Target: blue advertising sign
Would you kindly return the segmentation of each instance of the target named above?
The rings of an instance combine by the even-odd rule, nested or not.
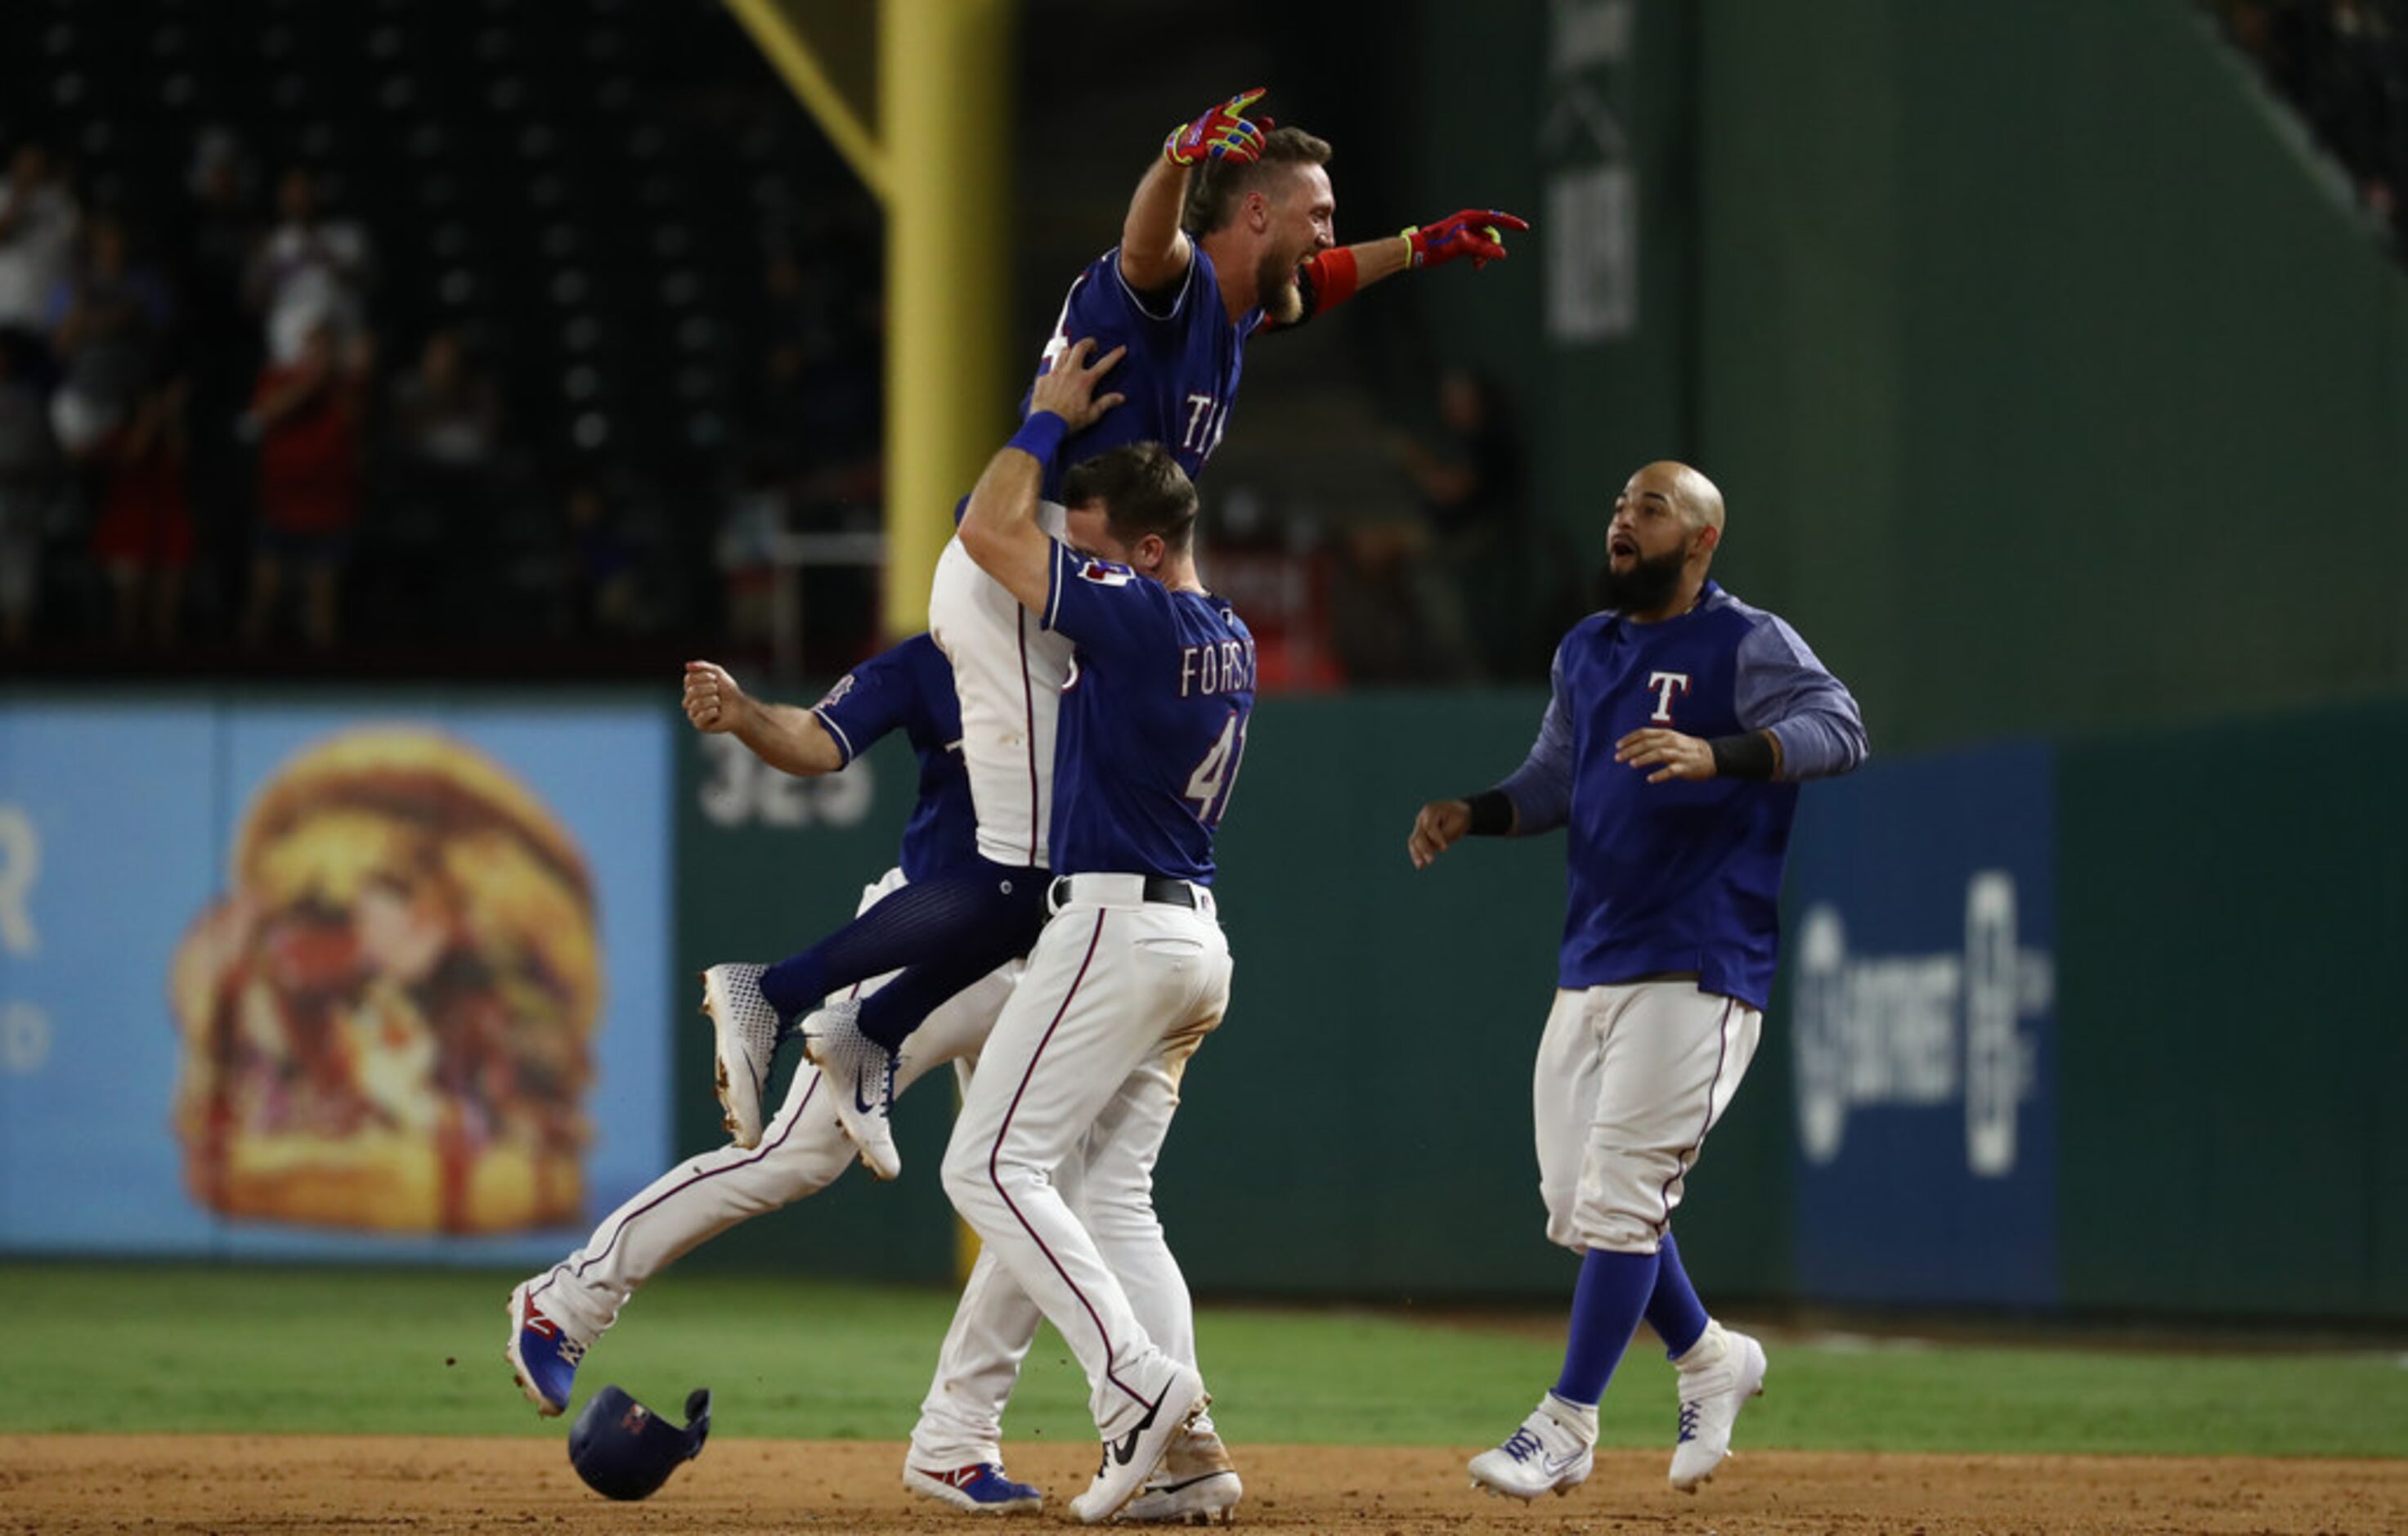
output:
[[[1795,1102],[1797,1275],[1802,1295],[1817,1299],[1900,1303],[2052,1305],[2057,1300],[2054,1108],[2055,836],[2053,759],[2045,746],[2019,745],[1872,767],[1804,794],[1793,839],[1787,884],[1794,915],[1788,942]]]
[[[668,720],[656,708],[478,703],[363,718],[359,707],[201,704],[0,704],[0,1251],[529,1262],[552,1256],[666,1166],[670,1151]]]

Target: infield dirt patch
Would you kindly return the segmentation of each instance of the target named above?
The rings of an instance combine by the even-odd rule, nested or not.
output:
[[[1745,1452],[1694,1498],[1669,1491],[1660,1453],[1608,1452],[1584,1487],[1526,1508],[1470,1491],[1460,1453],[1445,1449],[1235,1446],[1248,1491],[1237,1523],[1253,1529],[1417,1535],[1429,1532],[1895,1532],[1909,1536],[1966,1532],[2372,1532],[2408,1529],[2408,1461],[1973,1457]],[[0,1443],[0,1532],[266,1531],[523,1532],[532,1529],[646,1532],[808,1530],[881,1533],[982,1529],[985,1524],[912,1497],[899,1486],[900,1446],[875,1443],[715,1442],[651,1501],[617,1505],[590,1493],[566,1464],[563,1440],[194,1436],[22,1436]],[[1045,1514],[999,1528],[1028,1530],[1068,1526],[1067,1500],[1084,1486],[1094,1454],[1084,1446],[1016,1446],[1011,1471],[1047,1489]]]

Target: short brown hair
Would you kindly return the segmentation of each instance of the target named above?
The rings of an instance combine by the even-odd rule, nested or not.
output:
[[[1327,165],[1333,153],[1330,144],[1297,127],[1277,127],[1268,135],[1260,156],[1254,162],[1234,164],[1222,160],[1208,161],[1192,176],[1182,211],[1182,225],[1192,237],[1210,235],[1227,224],[1247,194],[1260,187],[1283,166]]]
[[[1158,535],[1174,553],[1191,548],[1199,502],[1191,481],[1168,451],[1158,443],[1147,441],[1125,445],[1076,465],[1066,473],[1062,484],[1063,506],[1077,509],[1100,502],[1112,536],[1124,545],[1133,545],[1147,534]]]

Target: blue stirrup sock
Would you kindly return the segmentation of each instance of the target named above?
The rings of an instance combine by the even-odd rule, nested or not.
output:
[[[1645,1319],[1665,1344],[1668,1357],[1677,1358],[1690,1351],[1703,1335],[1711,1320],[1683,1266],[1674,1239],[1668,1231],[1661,1240],[1657,1277],[1645,1309]]]
[[[1556,1396],[1577,1405],[1598,1404],[1655,1291],[1659,1271],[1659,1256],[1590,1249],[1585,1256],[1575,1291],[1563,1371],[1554,1390]]]

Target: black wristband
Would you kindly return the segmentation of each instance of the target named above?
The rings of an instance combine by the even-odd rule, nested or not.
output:
[[[1501,836],[1511,834],[1515,819],[1514,807],[1509,797],[1500,789],[1490,789],[1466,798],[1469,811],[1469,834],[1476,836]]]
[[[1774,779],[1778,767],[1777,750],[1771,738],[1764,732],[1752,731],[1713,739],[1709,742],[1717,776],[1762,781]]]

